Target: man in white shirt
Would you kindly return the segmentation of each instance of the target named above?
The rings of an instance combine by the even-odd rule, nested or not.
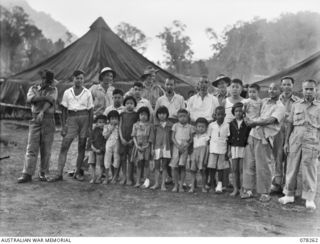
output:
[[[135,106],[135,111],[136,111],[140,110],[138,109],[145,106],[146,108],[147,106],[150,112],[150,115],[153,115],[153,110],[150,101],[146,99],[141,97],[141,95],[143,88],[143,84],[140,82],[135,82],[133,86],[133,95],[136,100],[137,104],[136,108]],[[153,116],[150,116],[150,120],[152,121]]]
[[[188,100],[187,107],[188,112],[189,111],[190,115],[191,123],[194,124],[198,117],[203,117],[209,121],[209,122],[213,121],[213,115],[215,111],[215,109],[219,106],[219,102],[217,98],[210,94],[208,92],[209,81],[206,79],[201,79],[198,83],[199,92],[193,96]]]
[[[62,129],[61,134],[63,137],[58,162],[58,174],[48,181],[61,181],[63,178],[63,170],[66,162],[67,156],[68,151],[72,142],[74,138],[78,136],[78,155],[76,165],[76,170],[74,178],[81,181],[85,179],[79,174],[84,158],[85,154],[86,138],[90,135],[92,126],[93,116],[93,101],[92,96],[90,91],[83,86],[84,78],[84,72],[80,70],[76,70],[73,75],[74,86],[68,89],[64,92],[61,104],[62,110]]]
[[[174,92],[175,85],[175,81],[174,78],[167,78],[165,82],[165,94],[157,99],[155,107],[155,112],[160,106],[164,106],[168,108],[169,114],[169,120],[174,123],[178,121],[177,117],[177,113],[180,109],[184,109],[185,108],[184,99],[182,96]]]

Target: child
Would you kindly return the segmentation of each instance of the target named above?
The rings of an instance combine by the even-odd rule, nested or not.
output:
[[[120,161],[119,150],[119,123],[120,117],[119,113],[115,110],[113,110],[108,113],[107,119],[110,123],[104,126],[103,135],[106,139],[106,147],[105,145],[106,151],[104,160],[106,171],[106,175],[108,176],[109,170],[111,168],[111,164],[117,171],[117,168],[119,168]],[[108,177],[104,179],[103,184],[108,184]],[[116,177],[115,179],[115,175],[112,180],[112,183],[115,183]],[[113,159],[113,163],[112,164],[112,159]]]
[[[188,192],[194,192],[195,188],[196,178],[196,174],[197,170],[199,170],[201,174],[202,184],[202,192],[207,192],[206,187],[205,189],[206,183],[206,177],[205,170],[208,160],[209,152],[208,143],[210,138],[207,132],[208,125],[208,121],[204,118],[201,117],[196,120],[196,133],[193,138],[193,151],[191,155],[191,175],[192,179],[191,188]]]
[[[229,196],[236,196],[241,188],[242,184],[241,183],[244,153],[245,147],[247,144],[247,140],[249,136],[250,130],[251,128],[247,126],[247,125],[243,120],[244,114],[243,109],[244,105],[240,102],[233,105],[232,114],[236,117],[231,122],[229,126],[230,134],[228,141],[228,143],[231,147],[231,156],[232,160],[231,165],[233,176],[233,191]]]
[[[180,192],[184,192],[183,185],[185,178],[185,171],[186,163],[188,156],[188,149],[192,141],[193,127],[188,123],[189,117],[188,111],[184,109],[180,109],[178,112],[178,122],[173,125],[172,130],[173,131],[172,136],[173,145],[172,158],[170,163],[170,167],[171,167],[173,171],[174,185],[173,192],[178,192],[178,187]],[[180,184],[179,181],[179,175],[180,177]],[[180,170],[180,175],[178,174]]]
[[[244,99],[240,96],[242,89],[243,84],[241,80],[239,79],[234,79],[231,81],[230,90],[230,94],[231,96],[226,98],[224,104],[226,116],[225,117],[225,121],[228,123],[230,123],[234,118],[231,111],[234,104],[238,102],[242,102],[243,100]]]
[[[119,89],[114,89],[112,93],[112,96],[113,104],[107,107],[104,112],[103,114],[106,116],[108,116],[108,113],[113,110],[119,111],[118,112],[120,115],[124,108],[124,107],[122,103],[123,101],[123,91]]]
[[[155,189],[159,188],[160,169],[161,171],[162,169],[161,191],[166,191],[165,181],[167,176],[167,169],[169,162],[171,158],[171,137],[172,123],[168,120],[169,114],[168,108],[164,106],[160,106],[156,112],[156,117],[159,122],[155,124],[154,131],[155,138],[154,139],[154,149],[155,171],[155,184],[150,189]]]
[[[150,121],[150,112],[148,107],[141,107],[138,111],[139,121],[133,125],[132,134],[134,146],[132,153],[132,157],[131,161],[134,162],[137,168],[137,177],[135,187],[140,187],[140,182],[142,174],[142,169],[144,166],[144,170],[146,178],[141,188],[147,188],[150,186],[149,173],[149,161],[151,158],[151,154],[153,151],[153,127]]]
[[[250,120],[255,120],[259,118],[262,105],[262,101],[259,97],[260,87],[258,84],[251,84],[248,89],[249,98],[244,100],[243,99],[245,117]],[[260,138],[262,138],[262,144],[266,144],[268,143],[265,137],[264,132],[262,128],[256,127],[257,131],[259,134]]]
[[[138,114],[134,110],[136,106],[136,101],[133,96],[128,96],[124,99],[123,104],[125,107],[123,111],[120,116],[120,128],[119,132],[120,138],[120,165],[119,169],[122,169],[122,179],[119,184],[123,184],[132,185],[133,183],[132,177],[132,172],[133,166],[131,162],[131,154],[133,147],[133,140],[131,135],[133,126],[138,120]],[[119,175],[119,170],[116,173],[116,177]]]
[[[91,147],[92,151],[90,151],[89,156],[89,165],[91,173],[91,178],[90,183],[92,184],[97,183],[101,183],[102,173],[101,165],[103,164],[105,149],[105,145],[106,141],[103,135],[103,129],[105,124],[107,120],[107,117],[103,115],[98,115],[95,119],[96,126],[95,127],[92,132],[91,137]],[[96,175],[96,165],[97,163],[100,167],[100,173],[98,178]]]
[[[208,167],[210,171],[211,186],[212,188],[215,177],[216,169],[218,173],[218,183],[215,189],[216,193],[221,193],[223,189],[222,190],[223,171],[229,169],[229,164],[227,154],[227,140],[230,134],[229,129],[229,124],[225,119],[226,115],[224,107],[218,106],[215,111],[215,115],[216,121],[211,123],[209,126],[210,144],[210,153],[208,163]]]

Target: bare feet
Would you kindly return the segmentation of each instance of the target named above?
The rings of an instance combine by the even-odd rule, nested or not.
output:
[[[107,178],[105,178],[105,180],[103,182],[104,185],[107,185],[109,183]]]
[[[126,183],[127,186],[132,186],[133,184],[133,182],[128,180]]]
[[[151,189],[154,190],[158,189],[160,187],[158,186],[160,185],[156,184],[152,186]]]
[[[94,184],[95,183],[95,179],[91,179],[89,182],[90,184]]]
[[[134,186],[134,187],[139,188],[141,184],[139,183],[141,182],[137,182]]]
[[[235,188],[231,194],[230,192],[230,196],[234,197],[239,194],[239,191],[236,189]]]
[[[194,193],[194,188],[192,186],[188,192],[190,193]]]
[[[184,190],[183,185],[180,185],[179,188],[179,192],[184,192]]]
[[[207,193],[209,191],[204,187],[203,186],[202,191],[203,193]]]
[[[165,185],[162,185],[161,187],[161,191],[167,191],[167,187],[166,189]]]
[[[126,183],[126,179],[125,178],[120,181],[120,185],[124,185]]]
[[[179,187],[175,186],[174,187],[172,190],[172,192],[178,192],[178,188]]]

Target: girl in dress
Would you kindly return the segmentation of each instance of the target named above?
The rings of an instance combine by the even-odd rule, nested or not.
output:
[[[150,189],[155,189],[159,188],[160,184],[159,183],[160,173],[162,170],[161,190],[166,192],[165,180],[166,182],[168,164],[169,164],[171,157],[171,149],[172,145],[171,136],[172,132],[171,132],[173,124],[168,120],[169,114],[168,109],[164,106],[160,106],[156,112],[156,117],[159,122],[156,122],[154,126],[154,133],[155,137],[154,142],[154,149],[155,171],[155,184]]]
[[[151,124],[150,120],[150,112],[148,107],[141,107],[137,112],[140,120],[133,125],[132,135],[134,144],[134,147],[132,153],[132,157],[131,161],[135,163],[137,170],[136,182],[135,187],[140,187],[140,182],[142,173],[142,169],[144,166],[144,171],[146,177],[142,188],[148,188],[150,185],[150,181],[149,177],[150,171],[149,166],[149,162],[151,158],[151,152],[153,152],[153,142],[154,138],[152,122]]]

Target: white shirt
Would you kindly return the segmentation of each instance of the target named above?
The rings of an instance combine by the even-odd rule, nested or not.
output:
[[[84,110],[88,110],[93,108],[93,101],[91,92],[87,89],[83,87],[83,88],[82,92],[78,95],[77,96],[75,95],[73,87],[71,87],[64,92],[61,104],[63,106],[69,110],[75,111]]]
[[[208,144],[209,139],[210,141],[210,137],[208,133],[203,133],[205,134],[195,134],[194,138],[193,139],[193,148],[199,148],[197,147],[207,146]]]
[[[203,100],[199,93],[193,96],[189,99],[187,104],[187,108],[190,114],[191,121],[195,122],[197,118],[202,117],[206,118],[209,122],[213,120],[213,114],[215,111],[216,107],[218,107],[219,103],[218,99],[214,96],[210,94],[207,94]]]
[[[125,107],[121,105],[121,106],[117,108],[115,107],[113,106],[115,105],[111,105],[109,106],[105,109],[105,110],[103,114],[106,116],[107,116],[110,111],[115,110],[120,114],[121,114]]]
[[[168,109],[169,113],[169,118],[177,118],[177,113],[180,109],[185,108],[184,99],[181,95],[174,93],[173,97],[172,97],[170,101],[166,94],[158,98],[157,102],[156,100],[155,112],[160,106],[164,106]]]
[[[140,110],[138,109],[142,107],[147,107],[149,108],[150,116],[152,115],[153,111],[151,104],[147,99],[143,98],[142,98],[138,101],[137,102],[137,106],[135,107],[135,111],[136,111]]]
[[[225,154],[227,151],[227,140],[230,134],[229,127],[229,123],[228,123],[225,121],[219,126],[217,122],[216,121],[209,124],[209,133],[211,138],[210,141],[210,153],[223,154]]]

